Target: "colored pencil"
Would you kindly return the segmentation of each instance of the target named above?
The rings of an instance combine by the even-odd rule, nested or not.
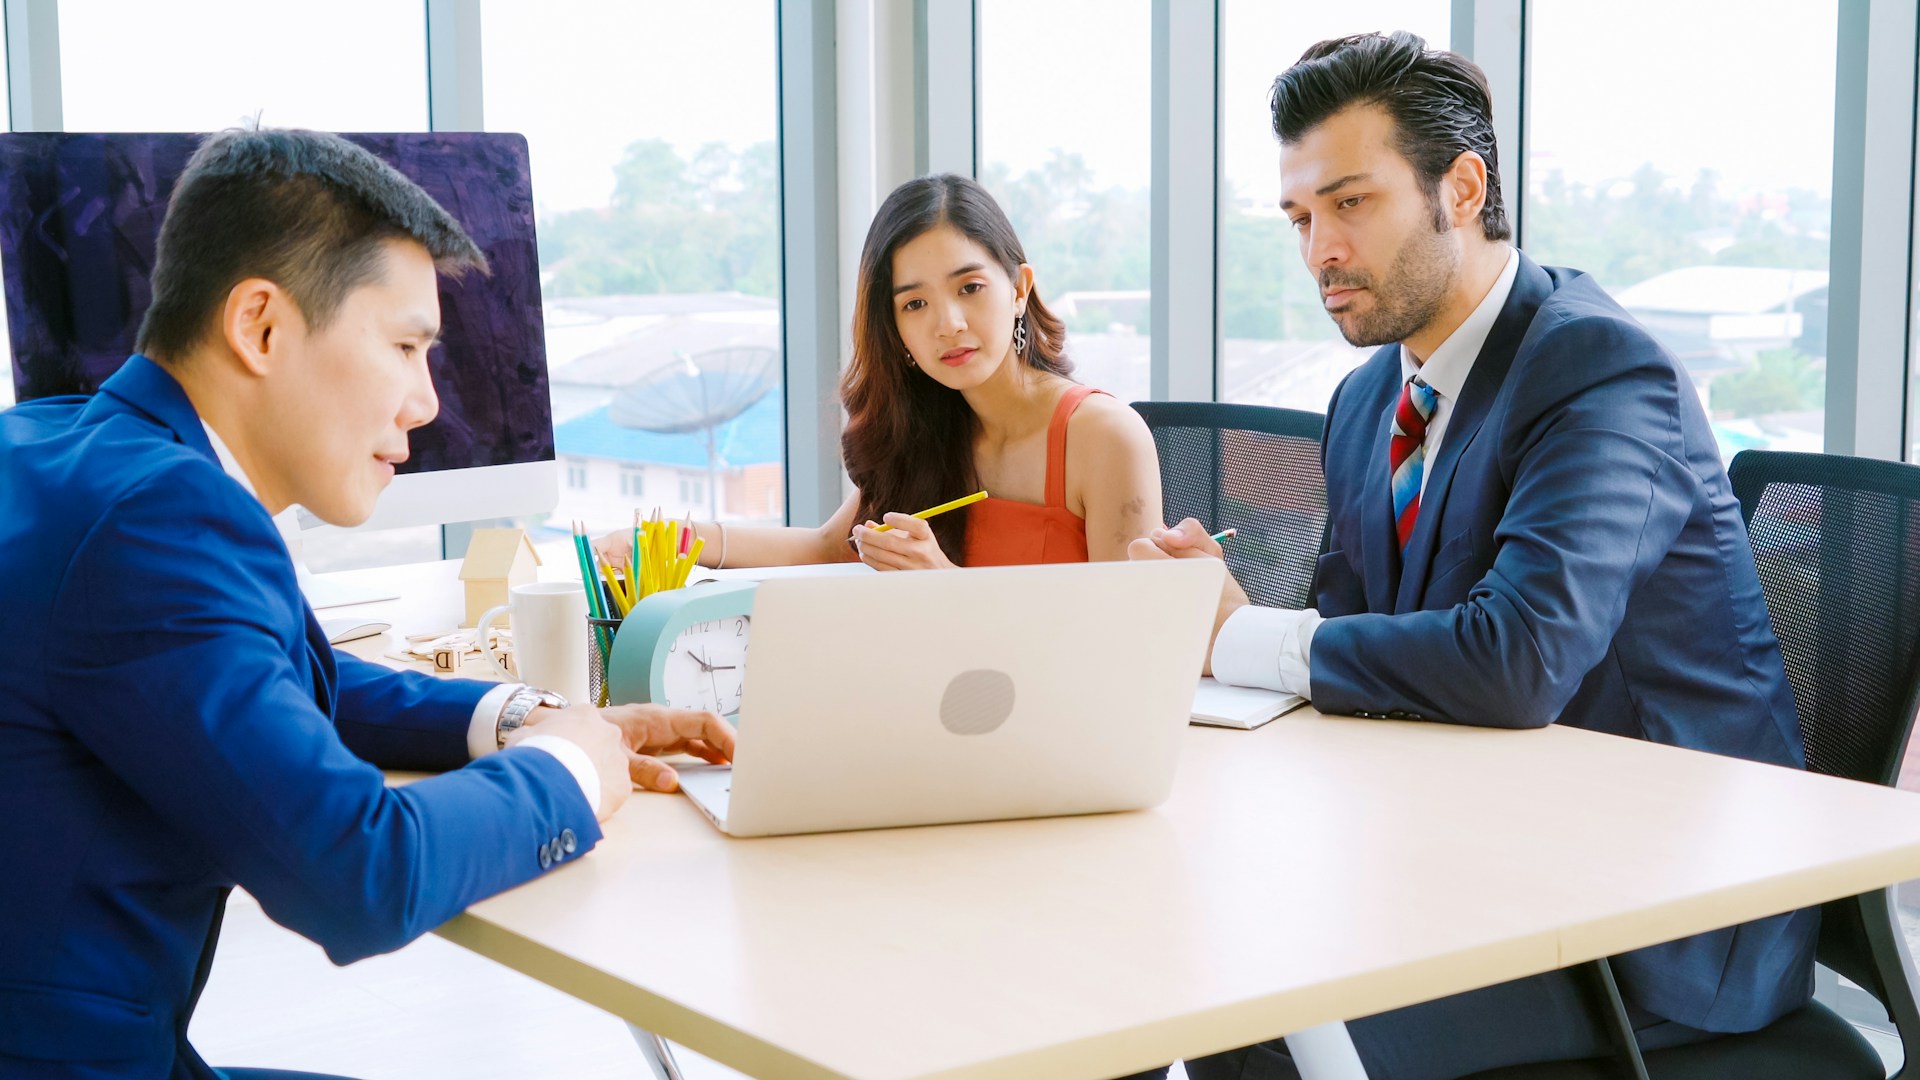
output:
[[[1237,529],[1233,528],[1227,528],[1211,535],[1210,539],[1217,543],[1233,537],[1237,536]]]
[[[590,614],[596,618],[605,618],[604,609],[599,596],[598,582],[593,569],[583,522],[576,521],[572,522],[576,554],[582,573],[582,580]],[[600,657],[602,670],[606,669],[610,656],[611,641],[604,627],[593,625],[594,643]]]
[[[983,490],[961,498],[910,515],[923,520],[952,510],[961,508],[989,497],[988,492]],[[892,530],[892,526],[883,524],[876,527],[873,531],[882,532]]]
[[[683,588],[693,568],[699,565],[698,560],[704,549],[704,539],[696,537],[693,541],[690,550],[685,558],[686,565],[680,576],[679,583]]]
[[[626,580],[633,582],[636,589],[636,599],[647,595],[647,584],[639,566],[639,510],[636,506],[634,510],[634,550],[628,554],[628,563],[626,563]]]

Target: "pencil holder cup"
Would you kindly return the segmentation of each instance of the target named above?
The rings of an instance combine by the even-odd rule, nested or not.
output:
[[[623,620],[590,617],[586,619],[589,638],[588,688],[589,700],[597,707],[604,707],[608,704],[607,681],[606,677],[614,638]]]

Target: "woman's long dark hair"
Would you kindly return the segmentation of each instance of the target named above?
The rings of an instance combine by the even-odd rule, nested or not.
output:
[[[843,462],[860,495],[857,521],[880,520],[888,512],[912,513],[978,490],[974,451],[979,422],[961,394],[913,367],[894,314],[892,260],[897,249],[939,225],[949,225],[979,245],[1015,280],[1025,259],[1022,246],[1004,212],[980,183],[959,175],[943,174],[913,179],[893,191],[880,208],[866,238],[859,266],[851,360],[841,382],[841,400],[849,415],[842,439]],[[1015,356],[1032,369],[1070,378],[1073,366],[1064,354],[1065,324],[1045,307],[1035,289],[1026,298],[1027,348]],[[929,523],[946,556],[957,564],[965,564],[966,512],[933,517]]]

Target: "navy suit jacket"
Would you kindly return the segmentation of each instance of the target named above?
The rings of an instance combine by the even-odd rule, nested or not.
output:
[[[536,750],[511,750],[467,764],[466,731],[486,684],[402,673],[333,653],[304,602],[286,549],[264,507],[222,471],[188,397],[162,367],[135,356],[91,398],[48,398],[0,413],[0,601],[8,633],[0,651],[0,893],[0,1076],[211,1077],[185,1039],[191,1008],[206,978],[228,887],[243,885],[274,920],[318,942],[338,964],[397,948],[483,898],[540,875],[539,852],[570,828],[581,851],[600,838],[593,811],[561,762]],[[377,766],[458,771],[390,790]]]
[[[1342,383],[1330,404],[1323,453],[1332,535],[1314,586],[1322,622],[1311,641],[1312,698],[1321,710],[1519,728],[1560,724],[1791,767],[1805,767],[1796,712],[1742,520],[1701,403],[1679,363],[1584,273],[1538,265],[1523,255],[1516,280],[1450,414],[1404,557],[1397,541],[1389,494],[1388,427],[1402,384],[1400,347],[1385,346]],[[1631,953],[1615,961],[1625,996],[1662,1017],[1712,1031],[1754,1030],[1808,998],[1818,911],[1807,909]],[[1615,793],[1596,792],[1592,813],[1604,816],[1607,798],[1633,798],[1628,777]]]

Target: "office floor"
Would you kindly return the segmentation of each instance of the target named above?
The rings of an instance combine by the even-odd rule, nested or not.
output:
[[[438,938],[426,936],[400,952],[338,969],[316,946],[271,922],[253,898],[236,890],[230,902],[212,975],[195,1015],[190,1037],[213,1065],[267,1066],[327,1072],[368,1080],[516,1080],[546,1078],[629,1080],[649,1075],[625,1026],[618,1019]],[[689,1080],[714,1080],[739,1074],[683,1050],[679,1058]]]
[[[426,936],[399,952],[338,969],[316,946],[271,922],[251,896],[236,890],[229,904],[215,964],[190,1032],[194,1044],[213,1065],[275,1067],[325,1072],[367,1080],[523,1080],[533,1078],[633,1080],[650,1075],[623,1022],[437,937]],[[676,1054],[688,1080],[719,1080],[741,1075],[680,1047]]]

